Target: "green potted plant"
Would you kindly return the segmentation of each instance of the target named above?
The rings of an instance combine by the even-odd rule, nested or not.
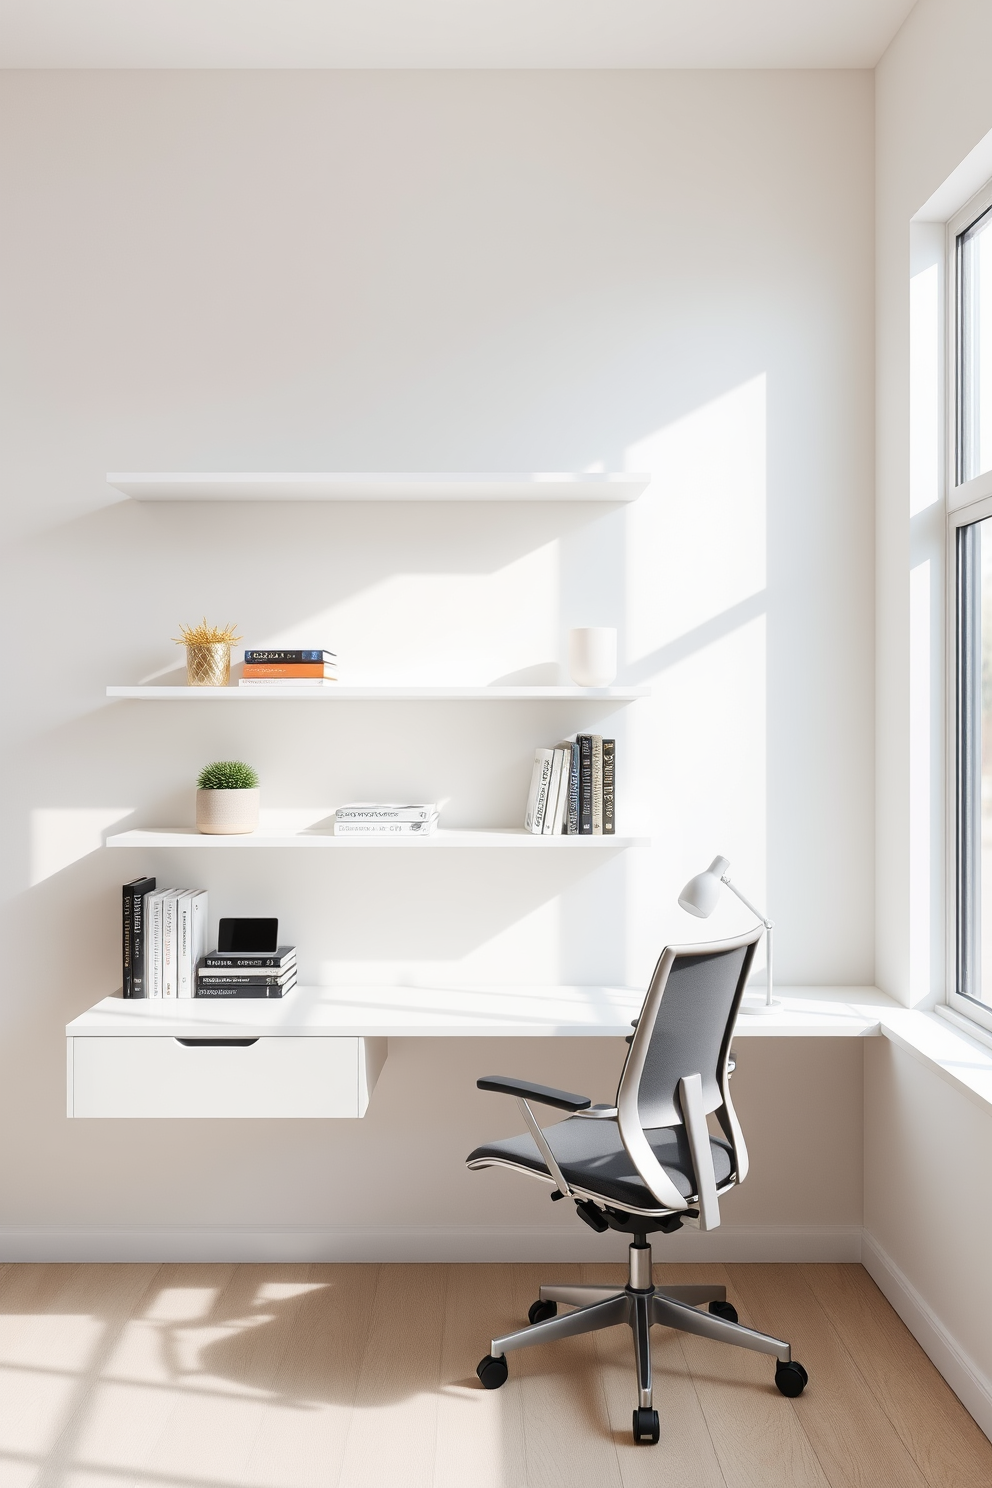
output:
[[[259,780],[256,771],[246,763],[238,761],[220,761],[208,764],[201,771],[197,781],[196,804],[196,826],[200,833],[219,835],[244,834],[254,832],[258,826],[259,803]]]

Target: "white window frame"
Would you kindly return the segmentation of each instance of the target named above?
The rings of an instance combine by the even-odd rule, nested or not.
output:
[[[947,729],[947,874],[947,963],[946,1002],[954,1010],[992,1033],[992,1008],[958,992],[958,728],[957,649],[958,625],[957,530],[992,515],[992,469],[959,484],[959,415],[958,408],[959,360],[958,237],[992,206],[991,180],[947,222],[945,252],[946,309],[945,422],[947,534],[946,549],[947,579],[946,651]]]

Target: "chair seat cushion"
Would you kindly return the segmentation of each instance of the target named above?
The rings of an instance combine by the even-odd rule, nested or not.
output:
[[[658,1201],[644,1185],[624,1147],[615,1121],[582,1119],[573,1117],[542,1130],[568,1184],[594,1194],[613,1204],[655,1211],[660,1209]],[[645,1130],[645,1134],[660,1165],[664,1168],[681,1197],[695,1199],[695,1183],[687,1135],[684,1128]],[[466,1162],[483,1164],[487,1160],[508,1163],[549,1177],[547,1168],[529,1132],[519,1136],[478,1146],[469,1156]],[[733,1150],[724,1139],[709,1137],[718,1189],[734,1174]]]

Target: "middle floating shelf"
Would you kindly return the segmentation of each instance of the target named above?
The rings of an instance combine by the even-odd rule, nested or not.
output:
[[[549,701],[626,702],[649,696],[650,688],[614,687],[595,689],[565,686],[345,686],[336,684],[325,688],[281,688],[270,692],[261,688],[165,686],[148,685],[107,686],[107,697],[163,701],[209,701],[213,702],[298,701],[320,702],[365,701]]]
[[[460,848],[555,850],[613,850],[650,845],[649,838],[612,835],[592,836],[534,835],[521,829],[459,830],[439,830],[427,838],[385,835],[362,838],[357,836],[338,837],[324,832],[289,833],[260,830],[250,834],[228,835],[201,834],[194,827],[131,830],[109,836],[105,845],[111,848],[255,849],[268,848],[361,850],[366,849],[401,849],[413,851]]]

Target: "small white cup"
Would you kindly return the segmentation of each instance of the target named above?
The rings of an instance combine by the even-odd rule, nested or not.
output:
[[[574,683],[584,687],[606,687],[612,683],[617,674],[617,632],[615,628],[603,627],[589,627],[569,630],[569,670]]]

